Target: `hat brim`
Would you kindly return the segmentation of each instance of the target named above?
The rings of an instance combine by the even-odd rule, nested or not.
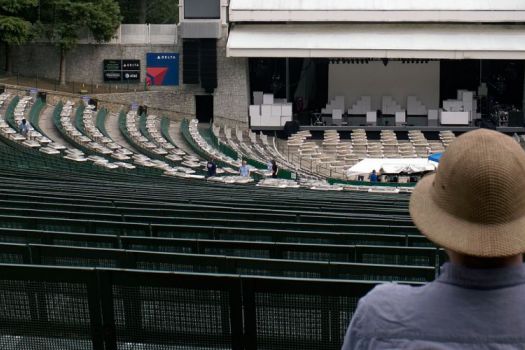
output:
[[[432,197],[432,191],[435,174],[431,174],[423,178],[417,185],[412,194],[409,207],[412,218],[416,226],[426,237],[437,245],[456,252],[477,257],[502,257],[515,255],[525,252],[525,216],[507,223],[495,224],[482,224],[462,219],[446,211],[435,203]]]

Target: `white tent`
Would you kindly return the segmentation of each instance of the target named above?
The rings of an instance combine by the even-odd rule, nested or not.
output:
[[[374,169],[377,173],[380,171],[385,174],[392,174],[407,173],[409,174],[436,170],[438,164],[425,158],[369,158],[363,160],[350,168],[347,172],[347,176],[364,175],[369,175]]]

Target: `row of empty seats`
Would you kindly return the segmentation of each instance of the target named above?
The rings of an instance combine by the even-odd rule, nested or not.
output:
[[[325,177],[330,177],[339,174],[344,177],[344,171],[363,159],[370,158],[426,158],[432,154],[444,152],[447,146],[456,138],[452,131],[440,131],[439,140],[428,140],[420,130],[408,130],[408,140],[399,140],[395,132],[391,130],[381,130],[379,140],[369,139],[364,129],[352,129],[349,140],[342,140],[337,130],[326,130],[322,140],[313,140],[309,131],[300,131],[290,136],[286,142],[282,153],[288,155],[288,159],[295,159],[295,163],[307,169],[312,170]]]
[[[174,177],[184,177],[203,180],[207,172],[206,161],[212,156],[224,163],[218,168],[217,177],[210,180],[225,183],[254,182],[250,179],[242,179],[237,177],[241,159],[247,159],[252,168],[252,174],[257,175],[262,179],[271,175],[267,165],[270,160],[275,160],[278,165],[280,179],[285,181],[266,181],[261,183],[261,187],[306,187],[318,190],[328,190],[339,191],[344,189],[370,191],[369,186],[330,185],[323,179],[330,177],[343,177],[344,169],[360,160],[354,154],[350,143],[341,141],[337,133],[328,133],[319,150],[309,142],[303,142],[300,159],[289,158],[277,150],[276,140],[263,134],[256,134],[249,131],[216,126],[211,134],[221,140],[234,151],[234,158],[224,154],[218,148],[202,138],[196,120],[188,123],[189,135],[193,137],[193,145],[205,154],[200,157],[190,155],[176,146],[163,130],[170,122],[153,115],[140,116],[134,111],[120,114],[120,131],[133,149],[117,144],[98,123],[98,114],[106,111],[96,111],[94,106],[68,101],[64,104],[60,103],[55,107],[54,119],[55,126],[68,145],[55,142],[39,132],[38,117],[35,126],[28,141],[13,129],[16,134],[10,137],[16,137],[22,146],[35,148],[48,155],[60,156],[69,161],[91,164],[108,170],[129,171],[151,171]],[[28,118],[37,105],[42,108],[42,102],[26,97],[22,101],[16,100],[14,106],[20,105],[14,114],[17,119]],[[5,94],[4,101],[9,100]],[[303,135],[305,140],[309,136]]]
[[[264,172],[265,176],[269,176],[271,173],[268,169],[268,162],[275,160],[280,170],[280,177],[284,177],[289,179],[296,178],[302,178],[313,179],[317,177],[310,172],[305,171],[295,164],[286,158],[277,150],[274,137],[270,137],[262,133],[257,134],[247,130],[243,130],[236,128],[222,127],[217,125],[213,127],[212,131],[216,138],[229,147],[236,153],[238,157],[253,160],[259,163],[259,170]]]
[[[282,348],[339,349],[358,298],[380,281],[396,281],[417,285],[433,279],[437,271],[435,267],[444,255],[419,234],[409,219],[407,208],[408,196],[402,195],[305,191],[301,189],[271,188],[231,185],[227,187],[208,182],[169,178],[106,172],[92,178],[90,172],[65,174],[58,169],[32,171],[28,169],[4,166],[0,159],[0,205],[3,209],[0,222],[0,302],[3,321],[0,340],[6,350],[31,348],[29,344],[39,344],[45,348],[74,349],[95,348],[98,341],[107,348],[122,342],[129,348]],[[339,320],[327,329],[320,315]],[[13,190],[19,178],[27,179],[22,189]],[[41,204],[42,210],[28,210],[35,201]]]

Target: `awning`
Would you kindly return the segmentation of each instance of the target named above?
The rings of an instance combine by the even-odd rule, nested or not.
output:
[[[487,23],[524,22],[525,2],[521,0],[423,0],[418,1],[408,0],[230,0],[229,7],[229,22],[358,22],[362,23],[369,22],[436,22]]]
[[[364,58],[408,58],[431,59],[525,59],[525,25],[470,25],[452,24],[448,25],[438,24],[308,24],[242,24],[233,26],[230,32],[227,47],[227,56],[232,57],[314,57],[337,58],[347,57]]]
[[[234,10],[240,10],[251,11],[262,10],[269,11],[273,10],[292,11],[320,11],[324,10],[341,11],[349,10],[362,11],[368,10],[387,11],[401,10],[406,11],[416,10],[423,11],[500,11],[507,10],[511,11],[524,10],[525,6],[522,0],[428,0],[423,1],[405,0],[353,0],[349,1],[345,0],[230,0],[230,8]]]

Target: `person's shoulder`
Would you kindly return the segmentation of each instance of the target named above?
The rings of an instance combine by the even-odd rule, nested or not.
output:
[[[406,318],[405,314],[410,307],[410,301],[417,287],[392,283],[386,283],[375,287],[363,297],[359,300],[357,308],[352,318],[352,322],[347,335],[354,341],[375,336],[375,332],[380,329],[389,329],[393,326],[392,321],[395,327],[400,327],[400,322]]]
[[[375,287],[360,300],[359,304],[363,311],[366,310],[367,317],[372,317],[377,319],[381,319],[386,315],[399,315],[407,311],[407,307],[413,302],[414,297],[422,291],[422,286],[416,286],[404,285],[393,283],[386,283]]]
[[[376,286],[364,297],[367,301],[374,302],[379,302],[383,301],[388,302],[397,302],[402,301],[402,299],[408,298],[414,293],[419,291],[420,286],[414,286],[402,284],[392,283],[384,283]]]

